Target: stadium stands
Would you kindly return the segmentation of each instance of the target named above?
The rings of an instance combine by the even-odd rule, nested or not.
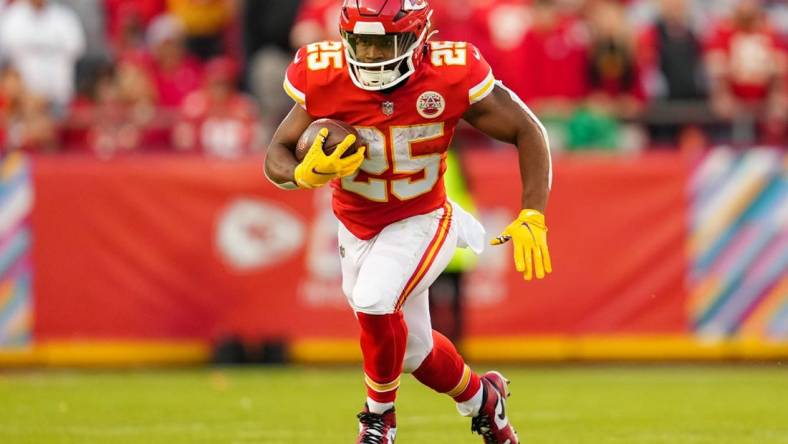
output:
[[[204,151],[209,155],[230,156],[263,148],[266,137],[290,104],[280,90],[281,77],[292,47],[317,39],[336,38],[337,0],[281,0],[273,2],[234,1],[90,0],[71,2],[48,0],[1,0],[0,5],[0,61],[0,145],[4,151],[53,152],[83,151],[106,157],[127,152]],[[666,0],[602,0],[568,1],[551,0],[461,1],[433,0],[438,38],[469,40],[476,44],[494,68],[497,77],[521,95],[543,119],[552,135],[553,149],[628,151],[663,147],[693,150],[717,144],[751,145],[757,143],[781,146],[788,144],[787,54],[788,40],[788,6],[778,1],[718,1]],[[205,74],[215,56],[233,62],[241,70],[231,81],[235,93],[256,100],[257,107],[241,114],[225,110],[212,117],[241,123],[237,125],[216,125],[203,118],[207,140],[244,140],[248,150],[225,148],[205,149],[209,141],[185,137],[182,122],[199,111],[196,99],[186,103],[186,97],[211,88]],[[37,57],[35,33],[16,32],[51,20],[48,50]],[[471,132],[460,132],[459,141],[479,145]],[[236,127],[238,134],[216,134]]]

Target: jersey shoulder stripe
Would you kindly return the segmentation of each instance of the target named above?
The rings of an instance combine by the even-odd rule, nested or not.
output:
[[[483,99],[492,92],[495,82],[495,78],[493,74],[491,68],[486,77],[480,82],[471,88],[470,89],[468,94],[469,98],[469,103],[473,104]]]
[[[305,93],[301,91],[293,85],[290,81],[286,75],[284,81],[283,87],[288,96],[301,106],[305,106],[306,102],[306,97]]]

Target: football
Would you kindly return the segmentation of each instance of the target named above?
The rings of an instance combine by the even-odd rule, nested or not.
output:
[[[300,161],[304,158],[320,129],[325,127],[329,131],[323,150],[326,155],[330,155],[335,150],[337,145],[342,142],[348,134],[354,134],[356,137],[356,142],[343,154],[342,158],[352,155],[363,143],[355,129],[350,125],[342,121],[324,118],[316,120],[310,124],[308,128],[303,132],[296,145],[295,154],[296,158]]]

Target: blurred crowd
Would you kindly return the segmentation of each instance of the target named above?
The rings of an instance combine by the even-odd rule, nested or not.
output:
[[[272,130],[291,105],[280,86],[293,49],[313,41],[338,38],[338,0],[0,0],[0,146],[4,152],[16,149],[41,152],[85,151],[104,157],[127,152],[154,151],[197,152],[230,159],[262,149]],[[431,0],[438,39],[469,41],[477,45],[493,67],[496,76],[516,92],[545,120],[555,149],[637,150],[652,147],[692,149],[720,143],[788,146],[788,1],[764,0]],[[483,145],[487,140],[466,129],[460,132],[461,139]]]

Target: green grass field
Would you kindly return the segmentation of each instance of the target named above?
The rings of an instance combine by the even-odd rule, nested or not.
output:
[[[364,399],[359,369],[250,368],[103,372],[48,371],[0,373],[0,444],[123,444],[127,443],[154,444],[209,443],[225,444],[282,443],[351,444],[358,428],[354,418]],[[788,368],[776,365],[760,367],[609,367],[503,368],[504,373],[513,381],[509,411],[524,443],[535,444],[690,444],[788,444]],[[398,443],[480,443],[481,439],[469,432],[469,420],[459,417],[447,397],[433,393],[406,376],[398,404]]]

